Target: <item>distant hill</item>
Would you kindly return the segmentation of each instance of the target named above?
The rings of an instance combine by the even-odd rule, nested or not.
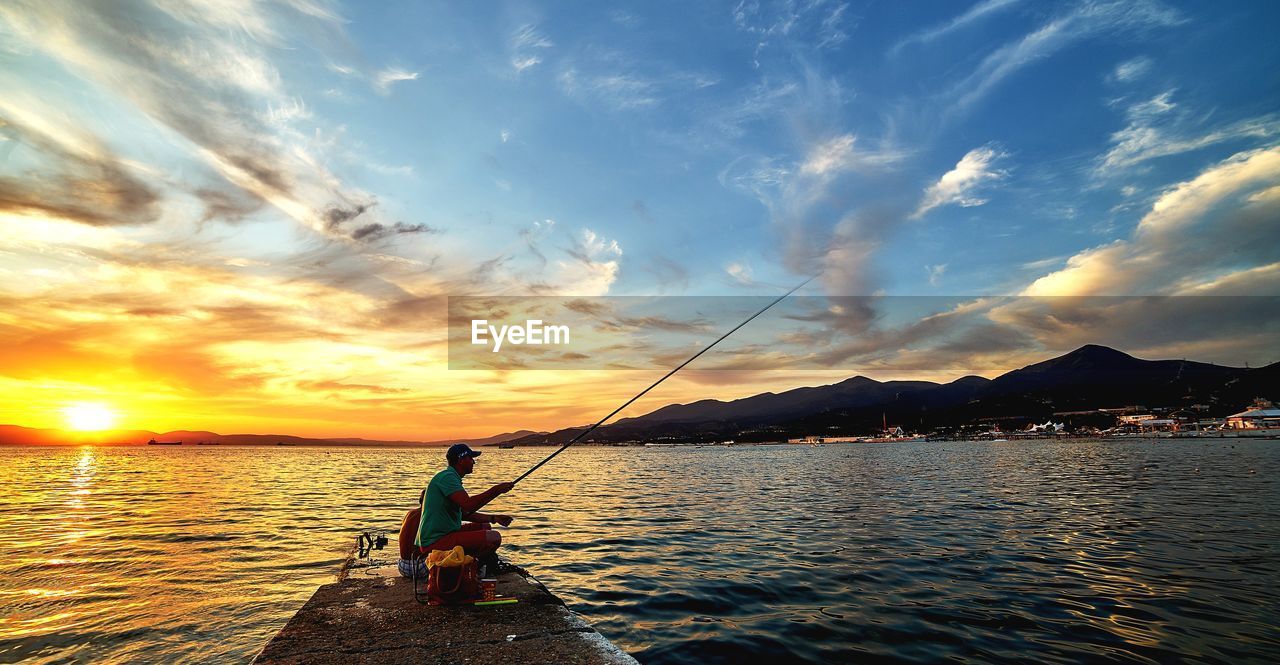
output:
[[[1135,406],[1179,408],[1198,404],[1209,408],[1205,415],[1223,416],[1244,408],[1254,397],[1280,398],[1280,363],[1256,369],[1229,367],[1183,360],[1143,360],[1104,346],[1087,345],[1064,355],[1012,371],[991,380],[971,375],[945,384],[921,381],[876,381],[859,375],[832,385],[800,388],[779,393],[770,392],[731,401],[707,400],[666,406],[639,417],[623,419],[592,432],[590,440],[609,442],[663,438],[769,440],[814,433],[869,434],[880,430],[883,422],[921,431],[967,423],[982,418],[1020,418],[1043,421],[1062,411]],[[586,428],[577,427],[515,440],[514,444],[565,443]]]
[[[540,433],[529,430],[523,430],[477,439],[452,439],[436,441],[390,441],[355,438],[314,438],[267,434],[237,434],[223,435],[208,431],[195,431],[181,430],[159,433],[143,430],[107,430],[96,432],[81,432],[56,429],[40,429],[9,425],[0,425],[0,445],[140,445],[152,440],[163,442],[180,442],[184,445],[275,445],[328,446],[443,446],[461,442],[474,446],[492,445]]]
[[[535,435],[544,435],[548,432],[539,432],[531,430],[520,430],[516,432],[506,433],[480,439],[461,440],[471,446],[489,446],[501,444],[513,440]],[[455,443],[459,441],[444,442],[447,443]]]
[[[117,444],[124,445],[144,443],[158,435],[154,432],[139,430],[109,430],[98,432],[79,432],[56,429],[43,429],[31,428],[14,425],[0,425],[0,445],[76,445],[89,443],[98,444]]]

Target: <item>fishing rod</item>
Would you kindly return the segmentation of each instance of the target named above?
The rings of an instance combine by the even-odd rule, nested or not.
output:
[[[682,363],[626,402],[566,443],[546,458],[517,478],[511,485],[515,485],[562,452],[602,425],[608,420],[686,366],[741,328],[787,297],[791,295],[806,285],[817,276],[812,276],[780,296]]]

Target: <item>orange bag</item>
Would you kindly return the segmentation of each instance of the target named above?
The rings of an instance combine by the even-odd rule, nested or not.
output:
[[[480,585],[478,575],[478,564],[475,558],[465,554],[460,546],[451,551],[432,551],[428,558],[427,592],[429,605],[442,605],[474,600],[480,595]]]

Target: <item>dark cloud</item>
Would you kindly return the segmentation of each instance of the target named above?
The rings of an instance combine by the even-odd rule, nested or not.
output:
[[[250,176],[268,191],[283,194],[291,194],[294,185],[292,178],[286,169],[279,164],[284,160],[266,150],[261,150],[256,147],[250,149],[228,146],[224,157],[228,162]]]
[[[371,223],[356,229],[351,235],[352,239],[359,241],[372,241],[382,239],[393,235],[408,234],[436,234],[442,231],[423,223],[410,225],[402,222],[398,222],[390,226],[379,223]]]
[[[413,392],[409,389],[365,384],[347,383],[341,381],[325,380],[317,381],[300,381],[296,383],[297,387],[306,390],[322,391],[343,393],[350,392],[358,392],[378,394],[404,394]]]
[[[991,311],[991,318],[1008,328],[1020,331],[1032,338],[1037,346],[1052,352],[1068,351],[1084,344],[1100,344],[1147,357],[1165,357],[1171,353],[1202,361],[1241,365],[1247,360],[1270,362],[1278,358],[1274,349],[1280,348],[1280,296],[1203,295],[1199,296],[1144,296],[1032,297],[1015,298]]]
[[[955,337],[944,342],[929,350],[930,354],[936,356],[954,356],[956,360],[966,360],[974,356],[989,356],[993,354],[1014,353],[1024,352],[1037,348],[1034,338],[1026,332],[1009,326],[992,323],[976,325],[960,333]]]
[[[153,306],[144,306],[128,309],[124,312],[130,316],[149,318],[158,318],[179,317],[185,315],[186,311],[182,309],[173,307]]]
[[[544,268],[547,264],[547,260],[545,256],[538,247],[536,242],[537,238],[537,231],[533,228],[523,228],[518,231],[519,236],[523,239],[529,252],[538,260],[539,264]]]
[[[566,310],[593,317],[598,317],[614,313],[613,309],[606,299],[596,299],[574,298],[563,303],[562,307]]]
[[[364,203],[360,204],[352,204],[344,206],[335,204],[330,206],[322,213],[322,217],[328,230],[333,231],[338,230],[341,225],[362,215],[371,209],[377,203]]]
[[[712,330],[710,321],[700,318],[686,321],[660,316],[642,316],[638,317],[618,316],[611,320],[600,320],[600,330],[607,332],[635,332],[647,329],[673,332],[704,333]]]
[[[710,321],[701,317],[684,320],[659,315],[631,316],[620,314],[615,306],[616,301],[608,298],[591,299],[581,298],[574,298],[561,303],[562,309],[582,315],[593,321],[596,330],[613,333],[624,332],[635,332],[646,329],[659,330],[671,332],[686,332],[701,333],[710,330]]]
[[[524,307],[525,303],[477,297],[459,297],[448,299],[448,324],[450,329],[459,333],[469,335],[471,321],[480,319],[496,322],[509,320],[514,316],[511,305],[520,306],[519,315],[527,318],[529,313]]]
[[[5,126],[11,142],[20,142],[54,165],[54,173],[34,171],[23,174],[20,178],[0,177],[0,212],[56,217],[94,226],[109,226],[145,224],[158,218],[160,194],[133,175],[114,155],[100,145],[92,156],[68,150],[50,137],[0,117],[0,126]]]
[[[631,205],[631,210],[644,222],[648,224],[653,224],[654,220],[647,205],[641,200],[635,200]]]
[[[265,205],[265,201],[256,195],[242,190],[233,191],[224,189],[200,188],[193,193],[205,204],[204,212],[200,221],[207,222],[215,219],[230,223],[236,223],[242,221],[248,216],[258,211]]]
[[[791,330],[779,334],[776,339],[776,345],[787,345],[811,348],[830,346],[835,333],[831,328],[825,327],[817,330]]]
[[[780,311],[773,314],[778,318],[801,322],[818,323],[823,325],[832,332],[847,335],[864,333],[883,315],[876,307],[880,297],[870,296],[793,297],[779,304]]]
[[[539,280],[528,283],[525,287],[530,294],[536,296],[546,296],[553,295],[560,290],[558,286]]]
[[[373,323],[379,327],[392,329],[407,328],[415,328],[424,330],[441,329],[450,322],[448,307],[449,299],[444,295],[430,295],[426,296],[408,296],[388,302],[373,314]]]
[[[353,247],[351,243],[341,242],[326,238],[315,238],[307,241],[310,247],[272,265],[287,277],[289,283],[319,283],[337,289],[355,292],[377,301],[393,301],[411,295],[388,279],[386,273],[398,269],[361,252],[359,247]]]
[[[468,281],[475,285],[485,285],[491,283],[495,274],[503,265],[509,261],[510,257],[505,255],[501,255],[482,262],[472,269],[469,273]]]

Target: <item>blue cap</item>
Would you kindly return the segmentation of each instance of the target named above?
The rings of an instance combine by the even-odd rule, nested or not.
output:
[[[466,457],[477,457],[482,453],[472,450],[468,445],[461,443],[450,446],[446,453],[446,458],[449,464],[454,464],[459,460]]]

